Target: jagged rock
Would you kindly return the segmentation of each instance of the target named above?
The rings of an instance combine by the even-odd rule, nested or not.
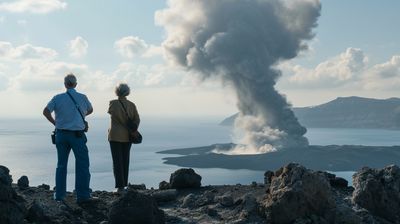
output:
[[[171,174],[170,179],[170,184],[171,188],[177,189],[188,188],[197,188],[201,186],[201,181],[202,177],[196,173],[195,172],[194,170],[190,168],[191,169],[180,169]]]
[[[264,182],[266,189],[269,189],[272,177],[274,176],[274,172],[270,171],[266,171],[264,174]]]
[[[143,184],[131,184],[129,183],[127,187],[128,189],[133,190],[145,190],[147,189],[145,184],[141,183]]]
[[[0,165],[0,184],[6,185],[7,186],[11,186],[12,181],[12,177],[9,173],[9,169],[7,167]]]
[[[225,194],[219,197],[218,196],[218,201],[221,205],[226,207],[230,207],[234,205],[234,200],[231,194],[229,193],[225,193]]]
[[[354,210],[351,208],[347,206],[342,205],[338,205],[336,209],[335,219],[335,223],[346,224],[359,224],[363,223],[361,218],[356,214]]]
[[[170,184],[168,182],[164,181],[163,181],[159,183],[159,189],[161,190],[165,190],[170,189]]]
[[[183,200],[181,206],[183,208],[191,208],[195,207],[196,203],[196,199],[197,199],[195,195],[193,194],[188,194]]]
[[[27,189],[29,186],[29,181],[28,177],[24,175],[25,176],[22,176],[18,179],[17,184],[17,186],[21,189]]]
[[[38,186],[38,188],[46,190],[50,190],[50,186],[46,184],[42,184]]]
[[[152,194],[153,198],[158,202],[167,202],[176,200],[177,196],[177,192],[176,189],[169,189],[167,190],[157,191]]]
[[[211,191],[208,191],[204,192],[203,196],[204,200],[208,203],[213,203],[215,198],[215,196],[213,192]]]
[[[216,217],[218,216],[218,212],[214,209],[209,207],[205,207],[205,210],[206,214],[212,217]]]
[[[151,224],[160,224],[165,222],[164,212],[157,207],[155,200],[151,197],[133,190],[129,190],[128,192],[121,197],[112,203],[109,213],[109,224],[131,223],[132,224],[146,223]]]
[[[348,181],[346,179],[339,177],[335,177],[334,179],[330,180],[330,185],[333,187],[340,188],[344,188],[348,187]]]
[[[241,203],[243,207],[243,210],[247,212],[247,213],[251,213],[256,211],[258,206],[257,203],[256,199],[253,194],[249,193],[241,197]]]
[[[348,187],[348,181],[346,179],[339,177],[336,176],[336,175],[323,171],[317,171],[317,173],[319,173],[323,175],[328,179],[331,186],[337,188],[344,188]]]
[[[23,198],[17,195],[15,191],[11,186],[12,180],[11,175],[9,175],[9,168],[0,165],[0,223],[15,224],[19,224],[24,223],[24,218],[27,211],[24,202]]]
[[[353,202],[366,209],[375,215],[394,223],[400,223],[400,167],[392,165],[379,170],[366,167],[353,175],[353,184],[355,188],[352,198]]]
[[[43,204],[39,201],[38,200],[34,200],[29,209],[27,219],[32,222],[43,223],[45,223],[49,221],[50,220],[48,216],[46,214],[46,209]]]
[[[267,194],[262,206],[262,211],[264,212],[267,222],[279,224],[282,223],[291,223],[301,219],[313,216],[317,217],[321,224],[324,221],[333,224],[335,213],[334,214],[335,202],[330,185],[325,176],[317,172],[313,172],[298,164],[291,163],[277,170],[271,179],[271,183],[269,189],[269,193]]]

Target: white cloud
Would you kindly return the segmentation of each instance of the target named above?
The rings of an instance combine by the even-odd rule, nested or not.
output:
[[[400,84],[400,55],[393,55],[390,60],[379,64],[371,64],[361,49],[349,48],[346,51],[339,55],[326,61],[320,63],[314,68],[306,68],[302,66],[294,64],[290,62],[285,62],[277,66],[282,70],[284,75],[283,80],[281,80],[280,85],[307,89],[311,87],[319,89],[334,88],[345,88],[355,90],[371,90],[390,91],[394,89],[397,89]]]
[[[364,88],[368,90],[397,90],[400,85],[400,55],[394,55],[389,61],[379,64],[372,66],[365,75],[364,82]]]
[[[161,46],[149,45],[143,40],[138,37],[134,36],[128,36],[120,39],[115,42],[114,46],[117,52],[122,56],[126,58],[132,59],[136,56],[147,58],[158,56],[161,56],[163,53],[163,49]]]
[[[5,58],[9,57],[13,49],[14,49],[11,43],[7,42],[4,42],[0,41],[0,58]]]
[[[67,3],[63,1],[57,0],[16,0],[18,1],[0,3],[0,11],[5,11],[15,13],[22,13],[27,12],[32,13],[43,14],[48,13],[53,11],[65,9],[67,7]]]
[[[34,46],[30,44],[26,44],[15,47],[10,43],[8,42],[1,42],[0,40],[0,59],[9,60],[16,60],[37,59],[41,59],[50,60],[56,57],[58,54],[55,50],[48,48],[36,46]]]
[[[150,45],[147,49],[143,54],[143,57],[148,58],[158,56],[162,56],[163,54],[163,47],[160,46]]]
[[[70,56],[77,58],[83,57],[83,56],[87,54],[88,48],[88,42],[83,38],[79,36],[78,35],[75,39],[71,40],[69,44]]]
[[[397,77],[400,75],[400,57],[399,55],[395,55],[387,62],[380,64],[378,64],[372,67],[371,72],[373,76],[379,77],[383,79],[385,79]]]
[[[114,45],[118,53],[127,58],[133,58],[134,56],[138,56],[143,54],[146,50],[148,46],[145,41],[135,36],[127,36],[129,37],[124,37],[119,40],[116,41]]]
[[[298,65],[294,65],[289,62],[281,64],[279,67],[283,72],[291,75],[288,80],[293,85],[307,86],[330,87],[334,87],[346,84],[352,81],[357,80],[364,69],[368,60],[368,59],[364,54],[362,50],[354,48],[348,48],[345,52],[337,56],[319,64],[315,68],[309,69]]]
[[[25,44],[15,48],[11,54],[12,58],[19,59],[51,59],[55,58],[58,54],[55,50],[49,48],[39,47],[34,46],[30,44]]]
[[[15,77],[11,78],[10,89],[17,89],[25,91],[48,91],[55,90],[59,89],[63,87],[63,78],[66,74],[71,72],[75,74],[79,77],[86,74],[89,74],[87,66],[82,64],[73,64],[69,63],[61,62],[37,60],[27,60],[21,63],[20,68],[19,74]]]

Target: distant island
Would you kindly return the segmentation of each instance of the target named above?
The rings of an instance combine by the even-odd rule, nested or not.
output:
[[[350,97],[339,97],[329,102],[315,106],[293,108],[294,113],[302,125],[309,128],[345,128],[380,129],[400,129],[400,98],[377,99],[352,96]],[[237,113],[223,120],[220,125],[232,126],[237,115]]]

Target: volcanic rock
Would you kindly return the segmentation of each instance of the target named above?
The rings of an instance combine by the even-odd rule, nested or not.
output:
[[[109,213],[109,224],[131,223],[132,224],[146,223],[151,224],[158,224],[165,223],[164,212],[158,208],[157,204],[153,198],[147,195],[138,192],[134,190],[129,190],[129,191],[113,203],[112,204]]]
[[[28,177],[24,175],[25,176],[22,176],[18,179],[17,184],[20,189],[25,189],[29,187],[29,181]]]
[[[379,170],[366,167],[353,175],[353,184],[355,188],[352,198],[353,202],[366,209],[375,215],[394,223],[400,223],[400,167],[392,165]]]
[[[168,182],[164,181],[163,181],[159,183],[159,189],[162,190],[170,189],[170,184]]]
[[[0,166],[0,223],[15,224],[19,224],[24,223],[24,219],[27,212],[26,208],[24,204],[24,199],[18,195],[17,195],[15,191],[12,187],[12,181],[11,174],[10,176],[8,167]]]
[[[275,172],[274,176],[272,177],[270,186],[266,198],[263,203],[263,209],[267,222],[279,224],[282,223],[291,223],[311,217],[317,217],[317,221],[320,223],[328,222],[329,223],[333,223],[335,214],[334,210],[336,206],[330,185],[325,176],[317,172],[313,172],[298,164],[291,163]]]
[[[175,189],[190,188],[197,188],[201,186],[201,181],[202,177],[196,173],[193,169],[184,169],[184,168],[178,170],[171,174],[170,179],[170,187]]]
[[[151,194],[156,201],[159,202],[167,202],[176,200],[177,196],[177,190],[175,189],[169,189],[167,190],[163,190],[157,191]]]

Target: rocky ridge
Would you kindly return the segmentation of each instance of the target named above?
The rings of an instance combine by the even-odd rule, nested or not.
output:
[[[52,223],[98,223],[102,224],[125,223],[270,223],[284,224],[288,223],[303,224],[346,223],[350,224],[363,223],[379,224],[400,223],[400,168],[393,165],[380,169],[363,168],[353,175],[354,187],[348,186],[347,181],[330,173],[310,170],[298,164],[291,163],[275,171],[266,171],[264,177],[264,183],[253,183],[246,185],[201,186],[201,177],[192,169],[179,169],[171,175],[169,182],[165,181],[160,183],[160,189],[148,189],[143,185],[130,185],[126,192],[120,193],[101,191],[95,191],[91,194],[100,199],[92,203],[80,205],[76,204],[73,192],[69,192],[64,202],[53,201],[53,192],[48,185],[44,184],[36,187],[30,187],[28,177],[21,177],[17,184],[12,184],[12,179],[8,169],[0,165],[0,223],[5,224]]]

